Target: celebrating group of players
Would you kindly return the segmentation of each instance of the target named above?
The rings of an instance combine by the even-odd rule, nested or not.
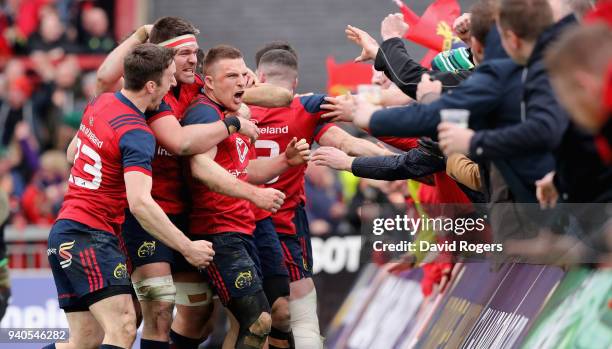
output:
[[[143,321],[141,348],[196,348],[210,335],[214,293],[225,307],[232,324],[223,348],[300,348],[322,348],[316,309],[316,294],[311,276],[312,256],[304,203],[304,174],[313,141],[356,155],[383,155],[386,151],[373,143],[353,137],[322,118],[325,94],[293,95],[298,81],[298,59],[295,50],[286,43],[270,43],[256,54],[256,74],[247,68],[240,50],[223,44],[212,48],[199,58],[198,30],[183,18],[165,17],[139,29],[108,55],[98,72],[98,96],[89,103],[67,155],[73,165],[63,206],[50,234],[48,254],[58,292],[60,307],[65,311],[70,329],[70,342],[53,344],[44,348],[131,348],[140,313]]]

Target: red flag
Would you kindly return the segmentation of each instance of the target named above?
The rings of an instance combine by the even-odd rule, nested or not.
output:
[[[607,1],[601,0],[603,1],[599,1],[595,7],[585,15],[583,19],[585,23],[594,23],[600,21],[606,22],[608,25],[612,26],[612,1],[608,0]]]
[[[433,60],[440,51],[431,49],[424,55],[419,64],[424,67],[429,69],[431,68],[431,64]]]
[[[331,56],[327,58],[328,82],[327,86],[328,94],[334,96],[345,94],[348,91],[355,92],[358,84],[370,84],[372,79],[372,74],[373,74],[371,65],[360,63],[349,62],[343,63],[336,63],[335,59]]]
[[[419,16],[415,13],[400,0],[393,0],[400,9],[404,17],[404,21],[411,26],[413,26],[417,24],[420,19]]]
[[[396,0],[404,16],[404,20],[411,26],[406,35],[407,39],[424,46],[439,52],[451,49],[453,41],[456,40],[451,27],[453,22],[460,14],[460,7],[456,0],[437,0],[427,8],[422,16],[421,16],[415,24],[415,13],[402,2]]]

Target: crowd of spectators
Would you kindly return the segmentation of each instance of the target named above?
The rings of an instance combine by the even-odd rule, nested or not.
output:
[[[11,214],[8,223],[19,229],[29,224],[51,225],[60,207],[66,187],[69,168],[65,155],[65,151],[77,128],[86,103],[95,93],[96,84],[95,65],[82,63],[84,57],[99,57],[99,61],[116,46],[108,9],[113,7],[114,1],[46,0],[0,0],[0,189],[9,195]]]
[[[329,98],[332,121],[349,121],[382,140],[386,137],[417,141],[413,146],[398,146],[404,153],[381,157],[351,157],[334,148],[322,147],[313,153],[313,163],[349,171],[359,177],[383,180],[411,179],[423,183],[413,199],[421,204],[420,211],[430,217],[455,218],[462,222],[469,218],[486,217],[487,225],[478,238],[480,243],[494,242],[502,245],[504,257],[537,262],[610,264],[612,233],[610,203],[612,199],[612,142],[611,138],[612,72],[612,1],[600,0],[595,7],[589,0],[477,0],[469,13],[458,18],[452,27],[469,48],[468,57],[474,66],[467,67],[452,59],[447,59],[446,64],[428,69],[415,61],[402,41],[409,28],[401,14],[391,14],[381,22],[382,43],[363,30],[349,25],[346,30],[347,38],[361,47],[360,61],[372,60],[376,70],[382,72],[404,94],[414,100],[407,103],[384,103],[384,97],[375,102],[366,96]],[[435,235],[423,228],[416,238],[443,244],[476,237],[451,228],[436,228]]]

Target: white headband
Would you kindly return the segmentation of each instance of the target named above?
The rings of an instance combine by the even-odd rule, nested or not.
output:
[[[157,45],[162,46],[169,48],[178,48],[190,45],[197,43],[195,35],[191,34],[185,34],[162,42]]]

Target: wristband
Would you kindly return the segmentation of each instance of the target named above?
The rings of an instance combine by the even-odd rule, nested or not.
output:
[[[239,131],[241,127],[240,119],[236,116],[228,116],[230,117],[226,117],[222,120],[226,127],[228,131],[228,134],[231,135],[231,134]]]

